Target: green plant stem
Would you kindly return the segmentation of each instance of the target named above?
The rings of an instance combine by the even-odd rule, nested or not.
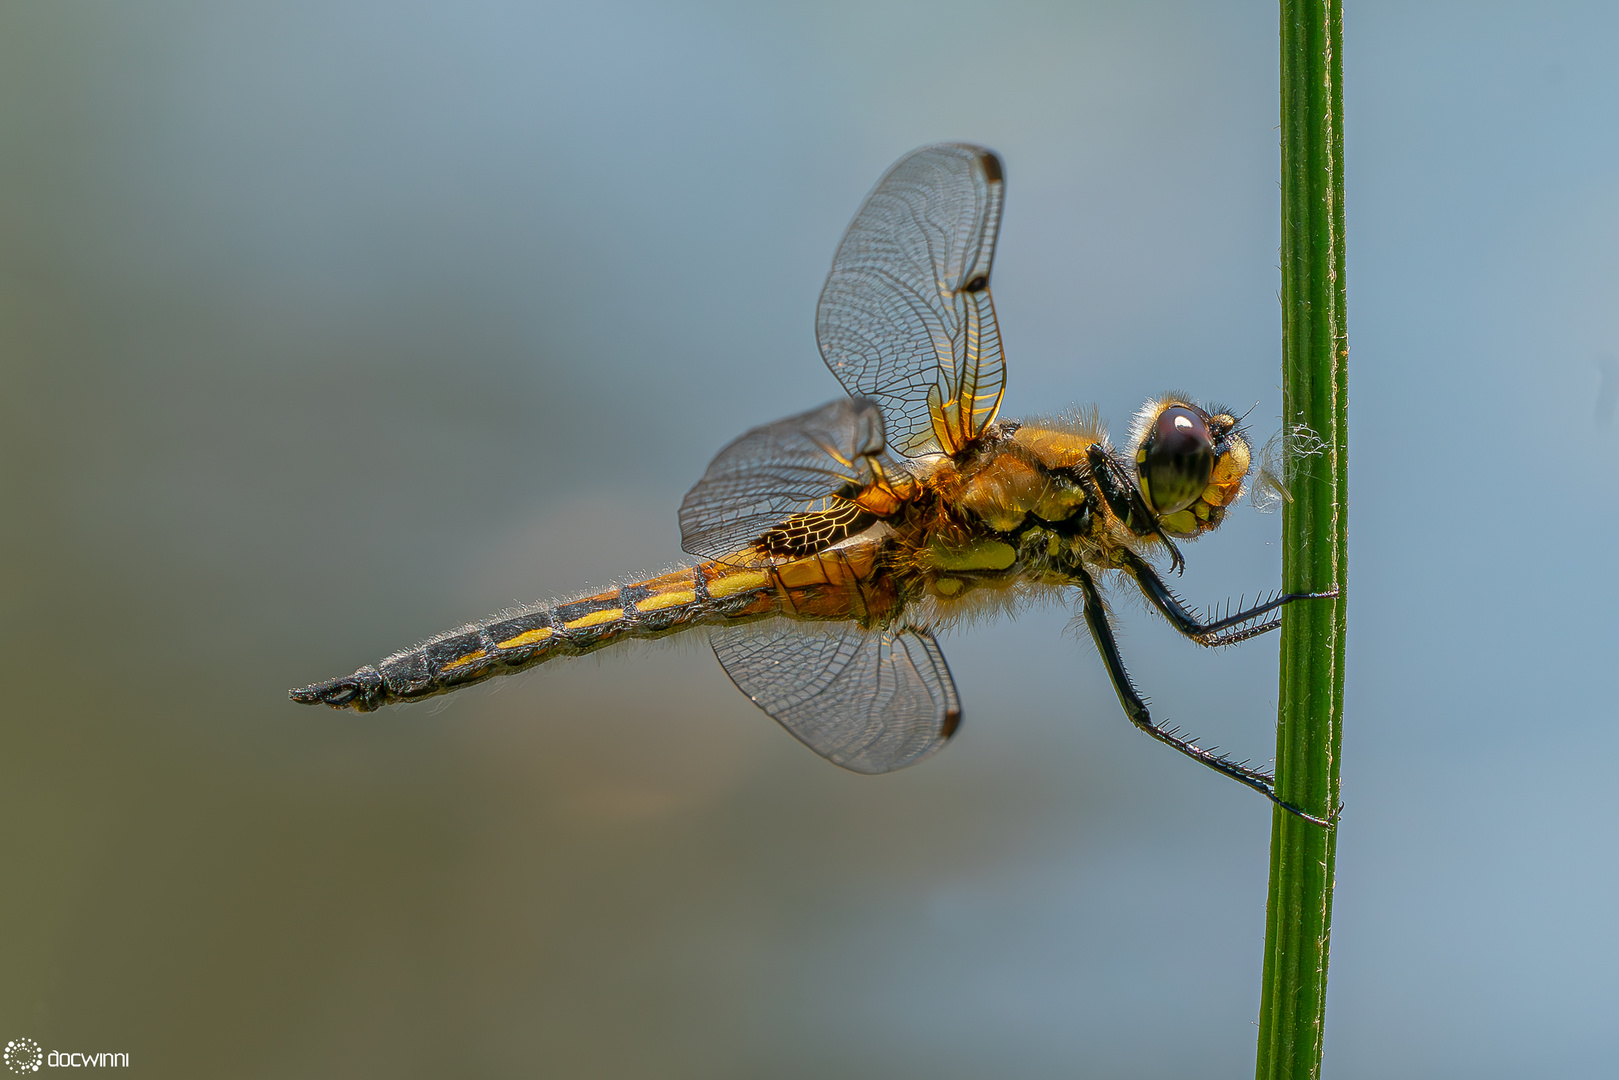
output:
[[[1283,411],[1285,438],[1320,436],[1322,453],[1301,459],[1283,517],[1283,584],[1290,593],[1340,588],[1339,598],[1298,603],[1287,608],[1282,630],[1276,782],[1280,796],[1317,814],[1328,815],[1338,806],[1344,675],[1347,478],[1347,340],[1345,316],[1342,102],[1342,0],[1281,0]],[[1322,1056],[1336,829],[1319,827],[1278,809],[1274,811],[1257,1071],[1260,1080],[1318,1077]]]

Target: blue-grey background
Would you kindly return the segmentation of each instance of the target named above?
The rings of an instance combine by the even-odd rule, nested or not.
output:
[[[1010,185],[995,284],[1011,371],[1005,416],[1096,402],[1118,430],[1142,398],[1172,386],[1247,409],[1265,436],[1278,415],[1276,10],[1270,3],[407,4],[395,3],[7,3],[0,22],[0,1037],[122,1053],[149,1076],[985,1077],[1245,1077],[1253,1067],[1270,808],[1130,729],[1070,611],[1042,610],[947,638],[968,721],[948,753],[886,779],[846,775],[804,750],[737,694],[702,645],[631,649],[363,718],[290,705],[286,687],[339,674],[466,619],[674,563],[680,495],[734,434],[837,395],[813,344],[813,304],[841,230],[884,167],[917,144],[961,138],[1002,152]],[[1619,303],[1619,10],[1607,4],[1352,3],[1346,33],[1352,425],[1350,640],[1342,825],[1326,1065],[1333,1077],[1611,1076],[1617,1054],[1615,569]],[[1160,713],[1244,755],[1271,756],[1276,642],[1208,655],[1123,603],[1122,646]],[[1188,596],[1207,603],[1276,583],[1278,518],[1246,512],[1189,552]]]

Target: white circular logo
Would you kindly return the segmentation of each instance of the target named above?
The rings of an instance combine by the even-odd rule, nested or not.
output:
[[[28,1038],[19,1038],[7,1042],[3,1054],[4,1061],[13,1073],[19,1074],[39,1071],[43,1060],[43,1054],[40,1045]]]

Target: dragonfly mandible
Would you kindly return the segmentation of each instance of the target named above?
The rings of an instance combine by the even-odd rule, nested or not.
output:
[[[964,143],[919,148],[896,163],[869,194],[841,240],[819,302],[815,328],[822,357],[849,396],[748,432],[722,449],[679,508],[683,550],[699,562],[598,594],[543,604],[450,631],[346,676],[290,691],[294,701],[363,711],[423,698],[630,639],[657,638],[703,626],[725,671],[744,694],[815,752],[848,770],[881,774],[915,763],[940,749],[960,727],[961,703],[935,633],[975,614],[1015,608],[1044,594],[1077,592],[1083,615],[1128,718],[1144,732],[1309,820],[1326,823],[1279,798],[1272,775],[1213,751],[1154,719],[1123,665],[1098,580],[1107,574],[1129,580],[1176,631],[1203,647],[1231,644],[1277,628],[1285,604],[1337,595],[1335,591],[1283,594],[1217,619],[1203,619],[1178,598],[1152,560],[1184,566],[1177,544],[1215,530],[1242,493],[1255,461],[1251,439],[1233,413],[1171,395],[1149,400],[1134,418],[1124,449],[1115,449],[1094,412],[1069,420],[999,420],[1006,363],[989,286],[1004,197],[1004,169],[994,152]]]

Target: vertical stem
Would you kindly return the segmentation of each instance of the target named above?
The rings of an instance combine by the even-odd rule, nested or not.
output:
[[[1346,584],[1347,354],[1345,307],[1342,100],[1342,0],[1281,0],[1281,85],[1283,384],[1284,435],[1297,451],[1312,432],[1321,439],[1321,453],[1301,458],[1283,518],[1283,582],[1287,592],[1318,591]],[[1322,1052],[1336,833],[1276,809],[1274,814],[1257,1071],[1260,1080],[1319,1077]],[[1283,799],[1326,816],[1338,806],[1344,675],[1345,600],[1341,590],[1338,599],[1298,603],[1287,608],[1282,631],[1276,783]]]

